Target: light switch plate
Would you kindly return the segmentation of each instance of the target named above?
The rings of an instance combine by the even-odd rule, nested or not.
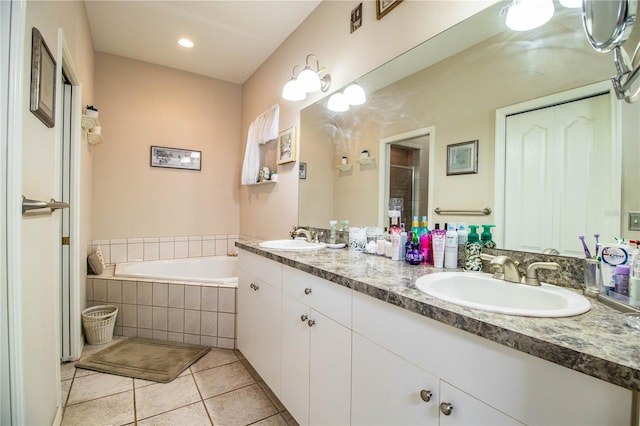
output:
[[[628,229],[634,231],[640,231],[640,211],[631,211],[633,212],[629,212],[629,224]]]

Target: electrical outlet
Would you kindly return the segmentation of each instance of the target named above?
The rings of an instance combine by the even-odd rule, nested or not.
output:
[[[633,212],[629,212],[629,224],[628,229],[634,231],[640,231],[640,211],[635,211]]]

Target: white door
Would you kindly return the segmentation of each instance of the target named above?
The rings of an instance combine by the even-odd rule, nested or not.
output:
[[[61,327],[61,361],[68,361],[72,360],[72,329],[71,325],[72,305],[72,293],[70,273],[71,273],[69,244],[70,240],[70,209],[61,209],[60,214],[60,221],[62,239],[61,243],[61,269],[61,317],[60,321]],[[62,98],[63,96],[62,121],[60,128],[62,144],[61,155],[61,182],[60,201],[70,203],[71,149],[72,134],[73,130],[72,123],[72,105],[73,87],[63,73]]]
[[[562,255],[583,256],[581,245],[577,239],[578,235],[585,235],[592,239],[593,233],[599,233],[603,241],[613,241],[619,231],[619,214],[611,214],[612,206],[619,205],[620,190],[618,178],[609,172],[616,160],[616,147],[611,138],[611,116],[609,95],[601,95],[509,116],[506,121],[505,180],[505,247],[516,250],[540,252],[549,247],[556,248]]]
[[[25,1],[0,1],[0,116],[0,230],[0,424],[24,424],[24,393],[21,308],[22,304],[21,271],[22,260],[20,199],[22,190],[22,133],[23,89],[24,81],[22,77],[26,8]]]

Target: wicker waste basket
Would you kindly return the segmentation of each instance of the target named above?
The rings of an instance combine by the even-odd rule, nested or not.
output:
[[[112,340],[114,327],[118,311],[118,307],[113,305],[99,305],[82,310],[82,321],[85,334],[88,343],[92,345],[108,343]]]

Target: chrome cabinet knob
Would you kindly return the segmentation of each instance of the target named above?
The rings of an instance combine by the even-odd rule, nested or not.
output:
[[[315,321],[311,319],[310,318],[307,322],[308,326],[311,327],[315,325]]]
[[[420,396],[423,401],[426,402],[430,402],[430,401],[432,397],[432,392],[428,390],[421,390],[420,392]]]
[[[300,318],[302,322],[306,322],[308,320],[308,316],[304,314],[300,316]]]
[[[453,406],[451,403],[443,402],[442,402],[439,407],[441,412],[445,415],[448,416],[452,413],[454,407]]]
[[[304,292],[306,296],[307,295],[308,295],[312,293],[312,289],[310,288],[305,288]]]

